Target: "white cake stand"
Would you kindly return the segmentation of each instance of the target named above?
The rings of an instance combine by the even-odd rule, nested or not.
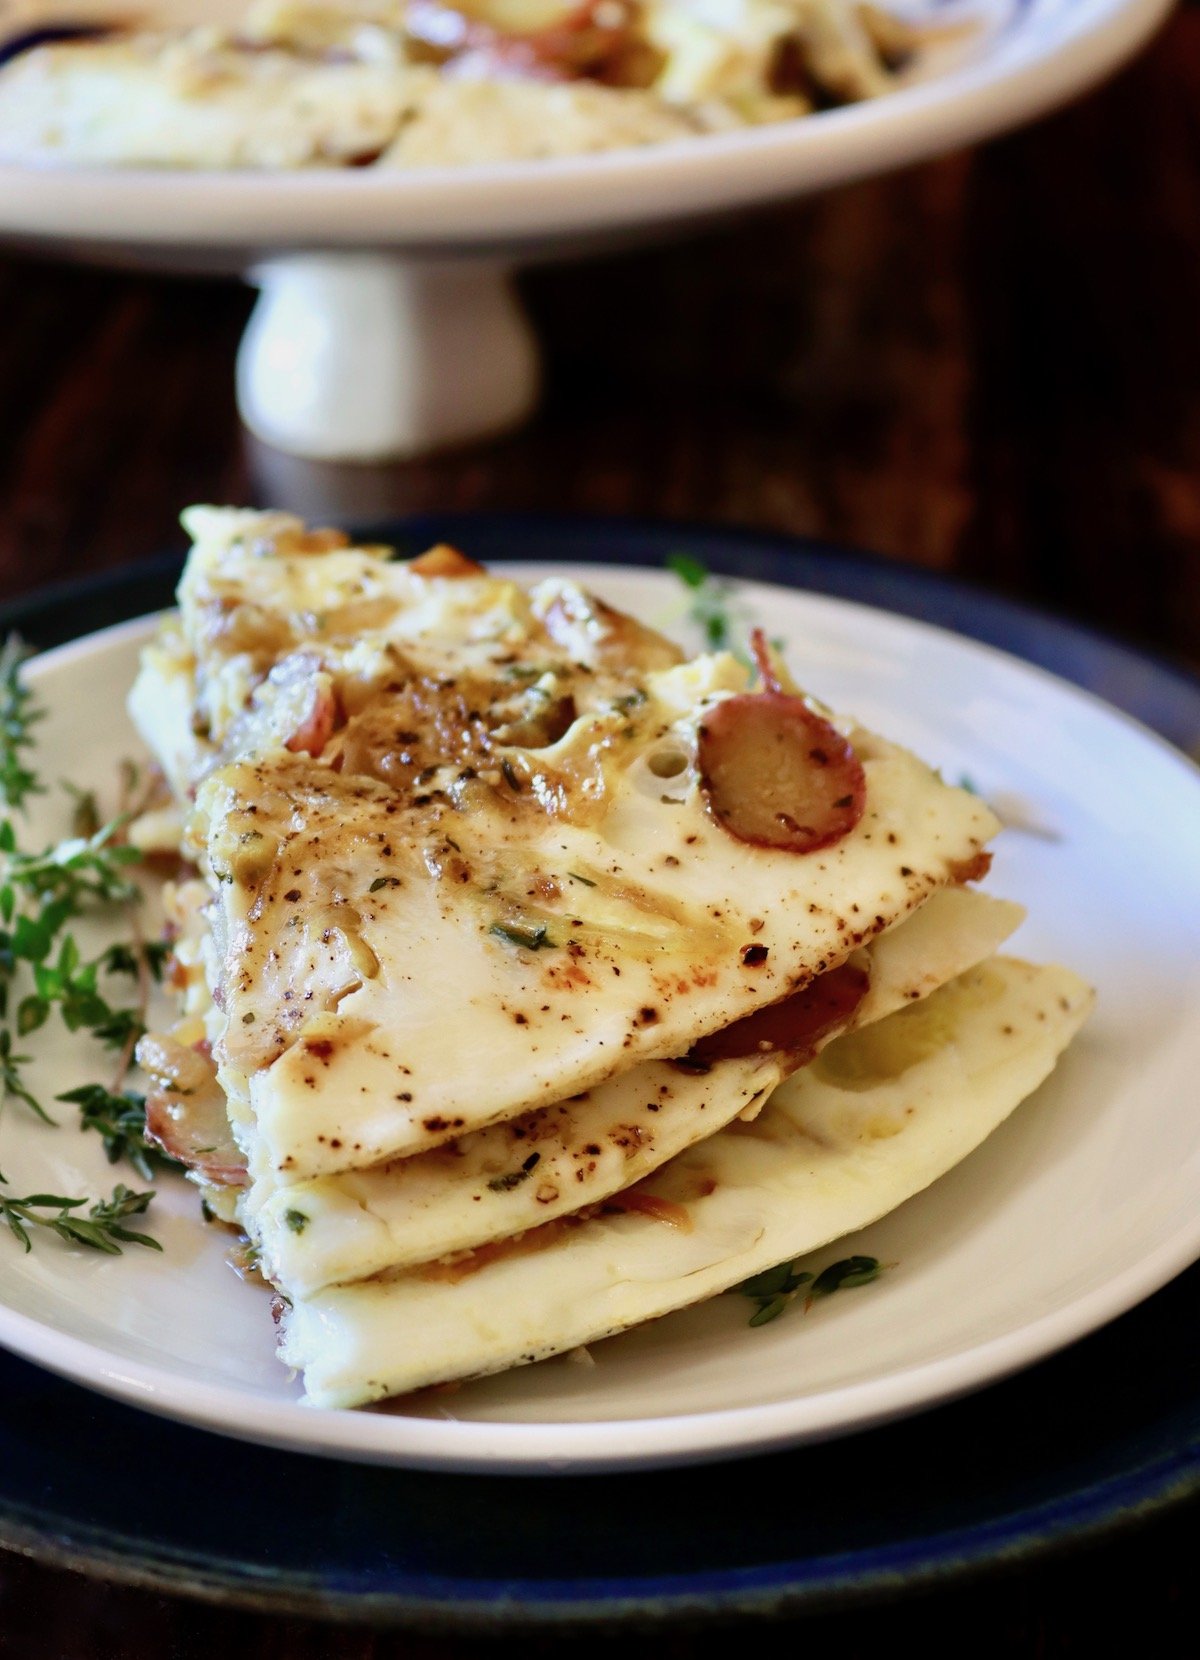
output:
[[[311,458],[366,461],[409,456],[509,427],[531,412],[538,389],[537,345],[510,287],[510,272],[521,262],[688,224],[886,171],[986,138],[1049,110],[1098,81],[1140,47],[1168,11],[1170,0],[983,0],[970,11],[978,25],[927,56],[918,79],[879,100],[765,128],[604,155],[460,169],[311,171],[286,174],[0,167],[0,236],[57,253],[242,272],[261,289],[237,361],[242,418],[259,437],[276,448]]]

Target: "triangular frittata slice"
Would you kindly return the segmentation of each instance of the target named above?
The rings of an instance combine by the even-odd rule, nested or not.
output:
[[[462,1252],[594,1205],[646,1178],[671,1158],[740,1117],[753,1117],[779,1083],[843,1032],[871,1024],[918,1000],[994,952],[1024,916],[1021,907],[966,889],[943,889],[918,911],[831,973],[840,984],[827,997],[819,979],[779,1048],[756,1039],[757,1016],[745,1026],[746,1053],[721,1058],[643,1063],[578,1095],[410,1158],[280,1187],[266,1171],[241,1197],[237,1213],[258,1245],[264,1274],[290,1297]],[[723,1049],[738,1047],[725,1032]]]
[[[280,1358],[304,1373],[308,1401],[323,1407],[352,1406],[452,1379],[481,1375],[561,1353],[721,1292],[757,1273],[853,1232],[892,1210],[962,1160],[1043,1080],[1088,1013],[1093,996],[1070,971],[994,957],[914,1006],[831,1044],[819,1060],[780,1087],[759,1117],[707,1139],[658,1171],[635,1203],[623,1209],[619,1199],[591,1219],[566,1218],[460,1261],[332,1288],[296,1301],[284,1314]]]

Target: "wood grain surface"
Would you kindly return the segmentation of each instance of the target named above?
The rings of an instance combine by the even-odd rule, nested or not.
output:
[[[335,519],[448,508],[568,511],[704,520],[809,534],[878,551],[1021,595],[1200,667],[1200,9],[1184,9],[1131,70],[1070,110],[993,145],[850,188],[683,243],[526,274],[522,286],[546,349],[547,397],[535,422],[502,441],[378,470],[300,466],[246,441],[232,406],[232,357],[253,297],[240,286],[83,269],[7,254],[0,258],[0,597],[183,544],[176,514],[190,500],[272,503]],[[1129,1641],[1148,1656],[1194,1655],[1196,1508],[1188,1508],[1108,1543],[917,1601],[712,1636],[774,1656],[835,1653],[844,1660],[917,1645],[927,1654],[1065,1656],[1115,1653]],[[209,1609],[0,1557],[0,1655],[6,1660],[180,1660],[195,1655],[281,1660],[440,1660],[449,1656],[644,1653],[671,1660],[705,1649],[703,1634],[493,1643],[370,1632]]]

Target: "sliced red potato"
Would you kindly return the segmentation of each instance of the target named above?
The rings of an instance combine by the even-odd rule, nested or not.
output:
[[[310,697],[299,722],[285,742],[285,748],[294,753],[304,752],[314,757],[319,756],[339,725],[339,712],[336,692],[328,675],[316,675],[313,680]]]
[[[760,691],[733,696],[718,703],[700,724],[698,761],[701,783],[711,815],[733,836],[746,843],[808,854],[834,844],[854,829],[864,812],[866,787],[863,766],[845,737],[801,698],[784,691],[772,667],[762,632],[756,629],[752,638],[763,684]]]
[[[246,1161],[229,1128],[225,1097],[207,1044],[189,1047],[169,1037],[149,1033],[140,1040],[135,1054],[139,1065],[151,1076],[155,1086],[146,1097],[146,1139],[162,1148],[164,1152],[215,1185],[240,1186],[247,1182]]]

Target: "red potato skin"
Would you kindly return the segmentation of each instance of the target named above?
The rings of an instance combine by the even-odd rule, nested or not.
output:
[[[165,1153],[215,1185],[237,1187],[247,1185],[248,1174],[244,1158],[230,1137],[227,1124],[206,1113],[194,1116],[185,1097],[167,1092],[154,1091],[147,1095],[145,1139],[160,1147]]]
[[[679,1064],[688,1071],[707,1070],[713,1063],[758,1053],[783,1053],[794,1070],[814,1057],[823,1041],[849,1024],[870,985],[867,971],[844,963],[816,978],[798,991],[700,1039]]]
[[[294,753],[306,753],[315,758],[319,756],[340,724],[340,713],[336,694],[332,686],[319,684],[314,689],[307,713],[285,744],[287,750]]]

